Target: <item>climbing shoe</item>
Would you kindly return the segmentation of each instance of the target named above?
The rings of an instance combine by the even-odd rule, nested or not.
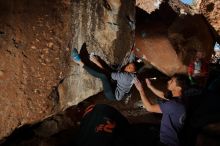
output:
[[[71,57],[74,61],[78,62],[81,61],[80,54],[79,56],[78,52],[76,48],[73,48],[71,51]]]

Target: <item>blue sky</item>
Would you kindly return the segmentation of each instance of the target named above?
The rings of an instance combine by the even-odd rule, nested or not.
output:
[[[181,0],[183,3],[191,5],[193,2],[193,0]]]

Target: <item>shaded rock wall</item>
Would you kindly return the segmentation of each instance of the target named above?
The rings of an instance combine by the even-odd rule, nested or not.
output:
[[[210,59],[213,49],[212,50],[213,41],[213,37],[208,25],[207,25],[206,21],[202,15],[192,15],[194,16],[186,15],[188,16],[178,17],[176,18],[171,25],[168,30],[168,36],[175,50],[181,61],[184,65],[188,65],[193,58],[194,58],[196,51],[197,50],[201,50],[205,53],[205,57],[207,61]]]
[[[138,8],[137,14],[136,45],[136,51],[139,56],[142,57],[159,70],[167,75],[172,75],[177,72],[182,73],[186,73],[188,64],[191,61],[195,54],[196,50],[202,50],[206,53],[206,58],[209,59],[212,51],[213,39],[212,35],[208,26],[203,16],[199,15],[193,15],[195,16],[187,15],[178,15],[168,3],[162,3],[159,10],[157,10],[149,14]]]
[[[77,47],[79,51],[83,53],[82,57],[88,60],[88,56],[86,56],[85,49],[89,53],[94,52],[107,62],[109,64],[120,64],[125,56],[126,52],[128,52],[132,47],[134,40],[134,31],[135,26],[134,22],[135,12],[135,4],[133,0],[97,0],[95,1],[81,0],[79,1],[73,1],[72,14],[73,22],[72,29],[73,35],[71,47]],[[71,66],[68,74],[63,83],[59,87],[60,100],[60,104],[62,109],[67,107],[71,105],[74,105],[88,97],[98,93],[98,92],[102,91],[102,85],[100,80],[90,75],[82,68],[81,68],[72,61]]]
[[[220,33],[220,11],[219,12],[220,5],[220,1],[214,0],[194,0],[191,5],[184,4],[181,0],[169,0],[167,1],[172,8],[175,12],[181,15],[189,15],[200,14],[204,15],[207,20],[217,33],[213,35],[215,36],[213,37],[219,37]],[[157,4],[156,8],[155,5],[159,1],[161,1],[161,3],[166,2],[165,0],[146,0],[148,1],[141,0],[137,0],[136,2],[136,6],[144,10],[149,13],[153,12],[154,11],[159,8]],[[219,38],[218,39],[219,41]]]
[[[175,12],[170,8],[168,4],[165,3],[161,4],[160,9],[150,14],[148,14],[141,10],[137,11],[137,15],[136,44],[136,51],[138,55],[142,55],[139,57],[143,57],[146,60],[156,68],[167,75],[171,75],[175,73],[176,72],[185,72],[186,68],[178,57],[172,44],[168,37],[168,31],[169,27],[173,22],[175,20],[176,16]]]

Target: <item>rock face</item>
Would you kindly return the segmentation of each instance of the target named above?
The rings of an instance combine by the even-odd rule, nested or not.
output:
[[[194,16],[186,15],[188,16],[178,17],[176,18],[171,25],[168,30],[168,37],[174,48],[174,49],[181,61],[184,65],[188,65],[193,58],[194,58],[196,51],[197,50],[202,50],[205,54],[205,55],[207,62],[210,58],[213,50],[212,44],[213,46],[213,38],[208,25],[207,24],[203,16],[201,15],[192,15]]]
[[[208,21],[212,26],[218,34],[219,36],[220,34],[220,1],[212,0],[201,0],[200,6],[200,10],[203,15],[205,16]]]
[[[71,47],[76,47],[80,49],[83,43],[87,44],[87,48],[89,52],[94,51],[110,63],[118,63],[123,59],[124,55],[132,46],[134,23],[134,0],[110,0],[97,0],[93,1],[83,0],[76,0],[72,1],[68,0],[19,0],[21,1],[12,0],[10,1],[0,1],[0,50],[0,104],[1,108],[0,115],[0,139],[8,135],[17,127],[44,119],[59,110],[59,104],[62,109],[76,104],[80,101],[102,90],[100,81],[89,75],[75,64],[70,61],[69,56]],[[61,81],[63,83],[59,88],[59,94],[57,88]]]
[[[157,9],[159,9],[159,7],[161,3],[163,0],[136,0],[136,6],[144,10],[148,13],[149,13],[149,14]]]
[[[171,75],[178,71],[179,72],[184,72],[186,71],[186,67],[182,64],[181,59],[178,57],[172,44],[168,37],[168,30],[173,21],[175,20],[176,16],[175,12],[170,8],[168,4],[163,3],[160,8],[161,9],[157,10],[149,15],[149,14],[145,13],[141,10],[142,11],[137,11],[137,15],[136,44],[136,51],[138,55],[140,55],[156,68],[162,72],[168,75]],[[166,16],[170,16],[169,19],[165,19],[169,17]],[[143,20],[145,21],[140,21]]]
[[[220,1],[212,0],[192,0],[191,3],[192,3],[191,5],[185,4],[179,0],[169,0],[168,2],[169,4],[176,13],[187,15],[188,14],[192,15],[197,14],[203,14],[208,21],[215,30],[216,31],[219,36],[220,34],[220,15],[219,11],[220,7]],[[154,11],[159,8],[159,5],[163,2],[165,2],[165,0],[137,0],[136,2],[136,6],[142,9],[148,13],[150,13]]]
[[[150,14],[151,13],[158,9],[159,9],[160,5],[165,2],[165,3],[169,3],[169,4],[176,13],[182,13],[186,14],[188,13],[193,14],[198,13],[197,7],[193,5],[191,6],[188,5],[183,3],[183,2],[180,1],[182,0],[167,0],[169,1],[161,0],[137,0],[136,2],[136,6],[142,9],[148,13]],[[195,1],[194,1],[195,5],[199,2]]]
[[[63,77],[64,71],[67,66],[67,62],[66,59],[68,54],[66,48],[69,41],[69,37],[71,36],[70,23],[71,16],[70,13],[70,3],[67,1],[61,1],[57,0],[53,1],[33,0],[35,1],[22,0],[20,1],[12,0],[10,1],[0,1],[0,22],[1,20],[0,29],[0,50],[1,48],[0,57],[0,68],[1,72],[0,79],[0,104],[1,108],[0,115],[0,138],[6,136],[12,132],[16,127],[36,121],[46,117],[53,113],[53,108],[55,104],[52,94],[52,88],[57,86],[59,82]]]
[[[135,4],[133,0],[122,0],[110,0],[100,1],[102,0],[95,1],[81,0],[79,1],[74,1],[73,4],[72,11],[73,23],[72,28],[73,36],[72,43],[71,47],[77,47],[79,52],[81,52],[82,58],[89,59],[85,52],[88,51],[88,53],[94,52],[95,54],[100,56],[105,61],[109,64],[118,63],[122,62],[123,58],[127,52],[131,49],[134,41],[134,32],[135,26],[134,22],[135,16]],[[60,98],[60,102],[61,108],[65,108],[71,105],[75,105],[75,104],[92,95],[96,94],[102,90],[102,85],[100,80],[90,75],[82,68],[81,68],[72,61],[71,66],[68,74],[63,83],[59,87]]]

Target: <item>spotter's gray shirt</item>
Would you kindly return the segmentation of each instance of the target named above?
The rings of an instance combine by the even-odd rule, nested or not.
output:
[[[136,76],[136,74],[135,73],[119,72],[113,72],[115,73],[111,73],[111,77],[112,79],[117,81],[117,86],[115,90],[115,96],[117,100],[121,100],[125,95],[125,94],[129,93],[130,90],[133,84],[133,80]]]

